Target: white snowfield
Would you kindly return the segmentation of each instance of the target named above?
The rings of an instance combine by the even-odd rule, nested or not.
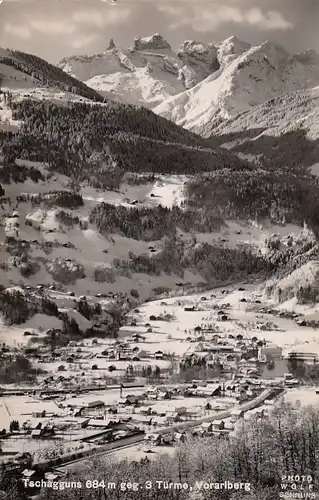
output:
[[[68,227],[62,224],[57,217],[59,209],[55,207],[47,208],[41,204],[32,204],[32,196],[49,192],[68,189],[68,177],[57,175],[45,181],[40,181],[36,184],[29,180],[22,184],[14,184],[4,185],[7,196],[14,200],[17,195],[27,193],[30,197],[30,201],[20,203],[17,210],[20,218],[11,217],[13,210],[6,204],[0,210],[1,217],[5,214],[5,224],[0,227],[0,240],[4,240],[5,235],[16,236],[16,231],[20,239],[30,242],[30,257],[40,263],[40,269],[36,274],[22,280],[28,285],[34,286],[40,283],[55,284],[49,271],[56,268],[49,263],[59,263],[61,259],[67,259],[84,267],[85,277],[78,280],[67,288],[77,295],[91,295],[108,292],[125,292],[136,287],[141,289],[141,297],[147,297],[151,289],[161,286],[174,288],[181,278],[173,274],[154,276],[140,273],[127,277],[109,271],[115,258],[127,260],[131,251],[136,255],[151,255],[152,251],[157,252],[161,247],[160,241],[138,241],[119,234],[100,234],[93,223],[81,229],[78,224]],[[85,224],[88,220],[90,212],[98,203],[103,202],[135,209],[161,205],[165,207],[183,206],[185,176],[171,176],[157,175],[154,181],[146,184],[137,185],[121,184],[119,192],[97,190],[86,185],[80,187],[85,205],[71,211],[72,215],[78,217]],[[244,223],[229,220],[221,230],[211,233],[199,233],[195,234],[198,245],[202,242],[235,248],[244,244],[257,251],[265,251],[265,237],[277,232],[284,239],[291,234],[298,236],[301,228],[293,225],[277,226],[270,224],[256,225],[254,221]],[[2,283],[7,286],[21,282],[22,277],[18,268],[10,264],[10,269],[2,274]],[[109,282],[98,282],[93,278],[97,268],[104,270],[114,277]],[[49,172],[44,164],[18,159],[18,164],[37,167],[46,177]],[[184,282],[195,284],[202,281],[202,277],[194,272],[185,271]],[[49,255],[44,252],[44,242],[53,242],[53,247]],[[0,257],[1,261],[10,261],[10,255],[1,248]],[[193,236],[180,230],[178,235],[187,241]],[[75,248],[65,247],[70,241]],[[15,226],[16,221],[20,226]]]
[[[193,335],[192,331],[196,326],[208,324],[217,325],[221,336],[242,334],[246,339],[255,336],[259,339],[281,346],[284,354],[295,351],[300,352],[310,352],[319,355],[319,339],[317,333],[311,327],[298,326],[294,320],[266,313],[260,312],[260,309],[266,308],[297,312],[309,319],[319,317],[319,306],[297,306],[295,299],[278,306],[274,297],[268,297],[264,291],[264,284],[239,285],[224,287],[230,292],[226,295],[222,294],[220,289],[214,289],[205,293],[165,299],[151,302],[145,304],[139,308],[140,313],[139,318],[150,323],[154,333],[146,334],[145,344],[138,342],[141,349],[149,349],[151,339],[159,339],[162,334],[162,345],[156,348],[168,352],[175,352],[180,355],[194,349],[195,344],[189,343],[186,339]],[[216,321],[218,308],[222,309],[225,302],[231,305],[227,310],[229,321],[221,322]],[[150,316],[157,316],[164,312],[173,315],[175,319],[169,322],[149,321]],[[307,284],[307,273],[299,274],[299,283]],[[185,312],[184,307],[194,305],[199,309],[191,312]],[[272,326],[265,330],[258,328],[258,325],[267,323]],[[176,344],[177,338],[181,340],[179,350]],[[255,304],[256,299],[260,300],[261,304]],[[169,341],[165,338],[167,334],[170,335]],[[205,301],[201,300],[203,296],[207,297]],[[242,298],[246,298],[246,302],[241,302]],[[245,289],[239,292],[240,287]]]
[[[175,85],[156,78],[147,67],[145,68],[136,68],[129,73],[124,73],[118,72],[110,74],[97,75],[85,81],[85,83],[103,95],[120,102],[129,102],[135,104],[147,104],[148,107],[154,107],[162,102],[162,100],[176,93],[176,86],[182,88],[178,81]]]

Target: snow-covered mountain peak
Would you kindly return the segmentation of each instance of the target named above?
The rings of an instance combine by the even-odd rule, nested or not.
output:
[[[180,47],[176,54],[170,45],[158,32],[157,33],[147,37],[135,37],[133,44],[130,48],[116,47],[112,38],[105,52],[89,56],[72,56],[63,59],[58,66],[68,73],[73,75],[107,97],[111,93],[115,100],[142,105],[153,108],[167,98],[177,94],[196,85],[219,68],[216,47],[212,44],[206,44],[189,40],[185,41]]]
[[[284,93],[313,87],[319,84],[319,55],[312,51],[306,51],[295,56],[288,53],[286,49],[278,43],[268,40],[255,46],[232,36],[218,43],[202,43],[191,39],[185,40],[175,52],[170,45],[158,32],[157,33],[146,37],[136,37],[130,48],[116,47],[112,38],[106,51],[92,56],[76,56],[63,59],[59,65],[62,69],[85,83],[105,96],[128,103],[146,106],[165,117],[196,132],[205,133],[207,128],[211,130],[219,122]]]
[[[176,55],[183,57],[183,55],[190,54],[198,54],[207,57],[208,54],[213,53],[215,57],[217,52],[216,47],[212,44],[208,44],[192,40],[185,40],[180,46],[179,51]]]
[[[240,40],[236,37],[232,36],[220,42],[217,46],[217,55],[219,63],[222,67],[229,63],[235,58],[250,48],[252,46],[248,43]]]
[[[157,33],[150,36],[141,38],[137,36],[138,37],[135,37],[132,45],[130,50],[133,51],[151,50],[164,49],[171,49],[171,47],[167,41],[158,33]]]
[[[293,57],[284,47],[284,46],[279,43],[268,40],[267,40],[258,47],[256,47],[256,49],[261,51],[268,57],[272,57],[274,62],[282,60],[287,60],[293,58]]]
[[[204,78],[208,76],[215,71],[219,69],[220,65],[218,61],[217,55],[217,51],[216,47],[212,44],[207,44],[191,40],[185,40],[181,45],[177,53],[177,57],[181,60],[184,66],[188,66],[198,71],[198,70],[202,72]]]
[[[169,98],[154,109],[155,112],[195,132],[207,135],[223,120],[228,119],[268,100],[289,92],[305,89],[319,84],[319,67],[313,70],[306,64],[301,63],[298,59],[291,55],[279,44],[267,41],[257,46],[252,47],[246,44],[247,49],[243,50],[245,45],[233,37],[221,43],[217,48],[217,53],[221,68],[194,87],[176,96]],[[236,55],[236,51],[241,53]]]

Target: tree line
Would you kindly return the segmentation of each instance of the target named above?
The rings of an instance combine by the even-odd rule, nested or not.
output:
[[[139,173],[193,174],[197,171],[208,171],[225,166],[236,169],[251,167],[234,155],[220,148],[212,148],[213,142],[195,135],[145,109],[114,102],[108,102],[103,105],[70,102],[65,106],[60,106],[48,101],[39,101],[26,99],[19,102],[15,101],[11,103],[13,118],[22,121],[22,126],[17,134],[3,133],[2,148],[5,160],[11,163],[16,158],[20,158],[48,163],[51,170],[82,180],[108,187],[110,174],[115,176],[114,183],[119,175],[123,176],[126,172]]]
[[[207,218],[210,215],[222,217],[226,219],[243,219],[252,218],[262,222],[263,219],[269,219],[278,223],[294,223],[301,226],[305,220],[318,231],[319,225],[318,197],[319,193],[319,182],[307,174],[291,172],[289,176],[284,172],[272,172],[259,169],[238,171],[224,168],[207,174],[200,174],[190,180],[186,186],[186,198],[185,203],[186,207],[204,211]]]
[[[235,249],[220,247],[206,243],[197,244],[196,239],[190,242],[186,242],[180,238],[170,237],[163,238],[163,240],[157,253],[148,255],[147,254],[137,255],[130,251],[128,260],[114,259],[113,264],[117,270],[127,276],[130,276],[126,273],[143,273],[151,275],[159,275],[163,272],[167,274],[175,274],[182,278],[186,269],[200,275],[204,281],[215,284],[234,279],[241,279],[248,276],[270,276],[275,269],[272,263],[261,255],[256,255],[249,249]]]

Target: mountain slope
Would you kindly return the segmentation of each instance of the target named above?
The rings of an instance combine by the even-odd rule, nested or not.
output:
[[[272,169],[281,168],[286,168],[291,172],[294,167],[303,168],[310,167],[318,162],[319,154],[319,86],[312,89],[288,93],[268,101],[222,123],[219,127],[215,128],[213,136],[216,143],[238,154],[243,158],[247,159],[252,158],[259,163]]]
[[[224,120],[275,97],[288,92],[308,88],[319,84],[319,64],[314,54],[291,56],[282,46],[267,41],[261,45],[247,49],[243,46],[232,55],[224,57],[224,65],[216,72],[191,89],[179,94],[164,101],[154,109],[156,113],[202,135],[207,136]]]
[[[12,50],[0,48],[0,82],[2,87],[28,89],[37,88],[58,89],[64,92],[81,96],[88,99],[100,102],[104,100],[100,94],[82,82],[64,72],[63,70],[34,55]]]
[[[216,49],[213,44],[205,44],[192,41],[185,41],[180,47],[178,51],[174,52],[169,44],[158,33],[149,37],[141,38],[136,37],[131,47],[126,49],[116,47],[112,39],[105,52],[91,56],[73,56],[62,59],[58,66],[68,73],[85,82],[89,86],[95,89],[103,95],[112,95],[114,99],[124,102],[143,105],[152,108],[168,97],[193,86],[219,68]]]
[[[144,108],[139,108],[110,101],[102,105],[96,105],[80,103],[61,106],[45,101],[34,101],[30,100],[12,101],[12,114],[14,119],[22,124],[20,131],[13,137],[5,137],[3,141],[3,153],[6,158],[21,158],[45,162],[50,164],[52,169],[68,175],[74,174],[78,179],[83,175],[91,180],[99,178],[102,183],[107,181],[111,171],[117,175],[124,172],[180,174],[210,171],[224,166],[235,169],[249,169],[250,165],[226,150],[215,146],[215,141],[202,138],[158,116]]]
[[[203,287],[234,280],[268,276],[285,267],[300,249],[294,242],[304,220],[319,235],[318,205],[319,183],[306,171],[286,173],[285,165],[278,164],[276,173],[227,150],[223,131],[213,137],[204,138],[142,107],[110,101],[97,103],[84,96],[81,102],[70,102],[69,96],[74,95],[78,101],[80,96],[64,90],[68,77],[28,55],[26,61],[3,66],[11,71],[11,86],[18,82],[14,93],[5,89],[0,94],[0,112],[13,128],[0,131],[0,182],[5,192],[0,189],[0,266],[4,287],[20,286],[27,296],[27,300],[0,292],[0,305],[6,311],[4,319],[21,324],[33,314],[47,325],[61,322],[66,335],[116,335],[124,312],[137,305],[137,300],[156,296],[190,284]],[[233,38],[220,47],[221,68],[214,73],[224,72],[251,50]],[[132,53],[171,50],[161,38],[135,39]],[[36,99],[26,98],[25,88],[20,91],[23,80],[31,90],[34,77],[42,93]],[[265,237],[278,232],[285,238],[283,254],[273,255],[271,250],[278,245],[275,236],[265,243]],[[201,64],[213,70],[214,49],[201,52]],[[184,49],[188,59],[195,58],[199,50],[191,41]],[[31,67],[39,69],[37,75],[26,75]],[[44,320],[44,316],[53,317],[54,323]],[[111,296],[113,315],[109,310]],[[57,98],[59,84],[61,101]],[[253,129],[254,138],[260,132]]]
[[[301,128],[307,130],[309,138],[315,139],[319,137],[319,86],[310,89],[294,92],[286,93],[280,96],[269,100],[242,113],[231,119],[224,122],[218,127],[214,129],[214,135],[241,132],[247,130],[264,128],[268,135],[278,136],[287,132]]]

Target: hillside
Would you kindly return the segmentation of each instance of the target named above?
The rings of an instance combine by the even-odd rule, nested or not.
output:
[[[46,100],[21,99],[4,92],[1,97],[2,108],[11,115],[11,123],[16,124],[16,132],[2,132],[2,164],[0,182],[12,203],[16,203],[20,220],[17,228],[6,197],[3,202],[5,251],[1,267],[6,271],[6,283],[19,282],[19,275],[33,283],[59,283],[78,294],[100,293],[105,290],[123,292],[135,287],[146,299],[156,289],[171,288],[181,281],[190,283],[224,281],[247,272],[270,273],[269,263],[258,254],[271,227],[286,234],[297,233],[305,220],[317,231],[316,202],[319,192],[318,184],[306,173],[301,172],[288,178],[284,172],[265,172],[223,148],[214,146],[218,138],[204,139],[145,109],[114,102],[102,104],[67,102],[62,105]],[[225,264],[220,268],[215,262],[225,260]],[[22,250],[21,240],[25,241],[26,250]]]
[[[119,101],[142,105],[151,108],[161,103],[163,99],[192,87],[219,68],[216,50],[213,44],[205,44],[189,40],[185,41],[176,52],[159,33],[151,36],[142,38],[136,37],[129,48],[118,48],[112,39],[105,51],[99,54],[67,57],[61,60],[58,66],[69,74],[74,76],[103,95],[110,96]]]
[[[64,331],[77,335],[116,335],[124,314],[140,301],[191,287],[203,288],[250,278],[281,277],[308,262],[307,249],[299,245],[298,236],[305,222],[319,235],[318,207],[319,183],[305,168],[295,168],[287,177],[287,166],[283,161],[275,169],[266,163],[260,169],[259,158],[242,157],[227,149],[226,141],[231,134],[247,134],[248,139],[260,130],[248,131],[243,112],[234,131],[220,128],[215,136],[204,138],[142,107],[111,101],[97,103],[76,93],[49,86],[48,81],[35,81],[20,68],[2,64],[7,70],[7,84],[0,93],[1,136],[0,167],[1,200],[0,261],[3,287],[20,287],[27,299],[14,291],[13,297],[4,290],[0,297],[5,322],[22,324],[30,318],[47,316],[47,327],[62,322]],[[230,38],[219,51],[222,71],[247,52],[247,46]],[[135,40],[135,51],[150,49],[152,38]],[[277,244],[274,232],[283,240],[283,251],[278,254],[271,253]],[[305,97],[303,112],[317,102],[314,90],[312,103]],[[295,255],[305,255],[305,260],[295,260]],[[279,138],[285,137],[284,129],[280,129]],[[292,99],[291,114],[297,108]],[[258,126],[258,117],[250,124]],[[157,38],[159,45],[168,43]],[[309,248],[317,248],[313,240]],[[280,111],[275,122],[280,123]],[[160,50],[171,50],[162,46]]]
[[[147,109],[111,102],[100,105],[70,102],[56,103],[49,100],[26,99],[4,92],[1,96],[1,106],[15,127],[15,132],[2,132],[2,167],[0,171],[0,181],[5,191],[2,206],[4,224],[2,230],[2,268],[5,272],[5,285],[23,282],[32,287],[41,282],[47,286],[54,284],[77,294],[93,295],[102,292],[128,293],[131,288],[137,290],[138,295],[147,298],[158,291],[173,287],[182,280],[189,283],[228,278],[236,272],[242,273],[248,258],[239,251],[238,257],[241,263],[238,269],[233,262],[236,249],[215,249],[214,240],[220,238],[219,230],[224,223],[219,214],[208,219],[205,215],[183,207],[184,186],[195,173],[223,169],[249,171],[252,167],[224,149],[211,147],[214,141],[202,138],[156,115]],[[221,274],[203,269],[203,261],[207,256],[207,252],[229,261],[229,268]],[[191,236],[192,231],[207,233],[213,245],[201,246],[181,262],[181,256],[194,246]],[[258,270],[268,266],[252,256]],[[13,203],[19,217],[18,223],[13,213]]]
[[[319,86],[312,89],[288,93],[273,99],[242,113],[231,119],[227,120],[215,129],[212,136],[217,144],[234,152],[244,159],[251,159],[271,169],[275,169],[279,166],[291,171],[292,167],[302,169],[313,166],[318,162],[319,152]]]
[[[103,100],[100,94],[89,87],[82,82],[69,75],[59,68],[32,54],[27,54],[23,52],[0,48],[0,71],[1,85],[5,87],[9,80],[18,80],[22,80],[19,76],[23,73],[23,80],[29,84],[32,82],[33,86],[38,86],[52,88],[52,87],[93,100],[102,102]],[[13,68],[20,74],[14,74]]]
[[[305,89],[319,85],[319,67],[318,60],[314,57],[292,56],[280,45],[268,41],[263,44],[240,51],[224,59],[225,63],[220,69],[191,89],[165,100],[153,110],[158,114],[204,136],[210,135],[223,121],[231,118],[268,100],[289,92]]]
[[[13,100],[11,104],[13,119],[22,123],[21,130],[12,138],[8,136],[3,142],[3,150],[6,156],[20,158],[23,152],[25,159],[48,162],[54,170],[70,175],[74,175],[79,179],[88,179],[92,175],[102,183],[112,171],[115,175],[125,172],[180,174],[201,171],[210,171],[223,166],[237,169],[250,168],[249,164],[241,160],[235,155],[218,147],[211,148],[213,141],[199,137],[156,115],[147,109],[111,102],[102,105],[93,105],[81,103],[62,106],[47,101],[27,100]]]

